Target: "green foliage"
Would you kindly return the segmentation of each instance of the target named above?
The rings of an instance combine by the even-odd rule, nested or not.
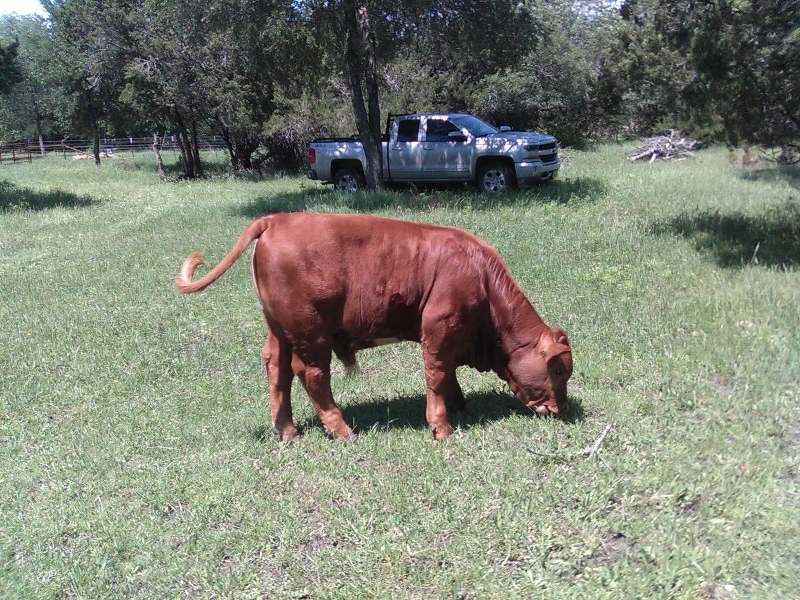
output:
[[[65,131],[79,132],[70,125],[69,116],[72,112],[73,99],[64,87],[58,61],[53,51],[55,43],[53,31],[41,17],[33,16],[22,18],[7,18],[0,21],[0,38],[12,37],[20,41],[17,60],[21,78],[0,103],[0,137],[7,139],[41,138],[48,139],[63,137]]]
[[[583,146],[591,129],[591,116],[586,110],[591,89],[591,75],[585,62],[570,52],[567,44],[548,39],[548,53],[534,52],[529,55],[520,67],[491,75],[483,80],[474,104],[475,113],[498,125],[506,124],[520,130],[534,129],[555,135],[563,146]]]
[[[21,72],[15,61],[17,55],[19,43],[16,40],[7,46],[0,45],[0,95],[8,93],[12,88],[21,78]]]
[[[376,75],[381,114],[415,111],[472,111],[496,123],[548,131],[570,146],[621,134],[649,134],[673,127],[707,142],[777,147],[784,163],[796,156],[800,129],[800,0],[674,2],[665,0],[631,0],[621,3],[557,0],[458,0],[374,0],[357,4],[367,10],[375,43]],[[19,39],[14,66],[22,77],[0,101],[0,126],[5,137],[71,137],[119,133],[144,135],[169,129],[180,139],[187,176],[203,172],[195,142],[198,135],[213,133],[225,139],[234,169],[272,168],[302,170],[306,143],[315,136],[356,132],[351,97],[363,87],[375,90],[373,84],[353,86],[346,59],[346,25],[340,0],[215,0],[207,2],[44,0],[51,18],[28,20],[9,17],[0,24],[4,48]]]
[[[638,128],[645,130],[670,114],[678,121],[720,124],[725,141],[734,146],[743,145],[785,146],[797,143],[800,135],[800,2],[793,0],[750,1],[714,0],[706,2],[688,3],[655,0],[627,2],[622,9],[628,24],[621,30],[616,50],[621,58],[616,70],[629,96],[627,100]]]

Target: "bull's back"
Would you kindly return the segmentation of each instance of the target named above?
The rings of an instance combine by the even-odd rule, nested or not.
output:
[[[306,213],[272,215],[270,226],[258,240],[254,252],[254,276],[257,292],[267,311],[283,326],[296,331],[315,326],[332,330],[343,329],[358,337],[398,337],[414,340],[425,300],[437,284],[453,285],[442,281],[455,256],[466,253],[475,242],[472,236],[456,229],[362,215],[325,215]],[[461,273],[461,286],[469,285],[469,274]]]

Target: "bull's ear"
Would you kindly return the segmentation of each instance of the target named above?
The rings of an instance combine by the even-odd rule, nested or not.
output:
[[[551,328],[552,341],[548,346],[546,350],[546,356],[548,362],[554,358],[566,352],[571,352],[571,348],[567,334],[563,329],[557,328]]]
[[[556,343],[568,346],[570,345],[567,334],[563,329],[559,328],[551,328],[552,333],[554,339]]]
[[[502,377],[507,383],[513,394],[516,395],[519,393],[519,389],[510,372],[508,368],[505,368],[503,372]]]

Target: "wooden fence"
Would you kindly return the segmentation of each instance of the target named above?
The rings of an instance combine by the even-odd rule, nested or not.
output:
[[[58,142],[48,141],[41,144],[33,142],[0,143],[0,164],[9,163],[16,163],[21,161],[30,162],[34,159],[43,155],[60,154],[65,158],[93,158],[93,140],[63,140]],[[129,138],[103,138],[100,143],[101,157],[107,158],[121,155],[125,153],[148,152],[152,151],[153,137],[141,138],[127,137]],[[223,140],[217,136],[198,138],[198,145],[201,151],[217,151],[226,150]],[[175,138],[171,136],[165,136],[159,139],[160,151],[180,151]]]
[[[28,143],[0,144],[0,165],[5,161],[14,163],[22,161],[32,162],[31,149]]]

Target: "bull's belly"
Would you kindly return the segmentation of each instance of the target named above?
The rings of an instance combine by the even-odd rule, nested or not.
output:
[[[373,340],[372,343],[376,346],[380,346],[398,343],[402,342],[403,340],[393,337],[389,337],[385,338],[378,338]]]

